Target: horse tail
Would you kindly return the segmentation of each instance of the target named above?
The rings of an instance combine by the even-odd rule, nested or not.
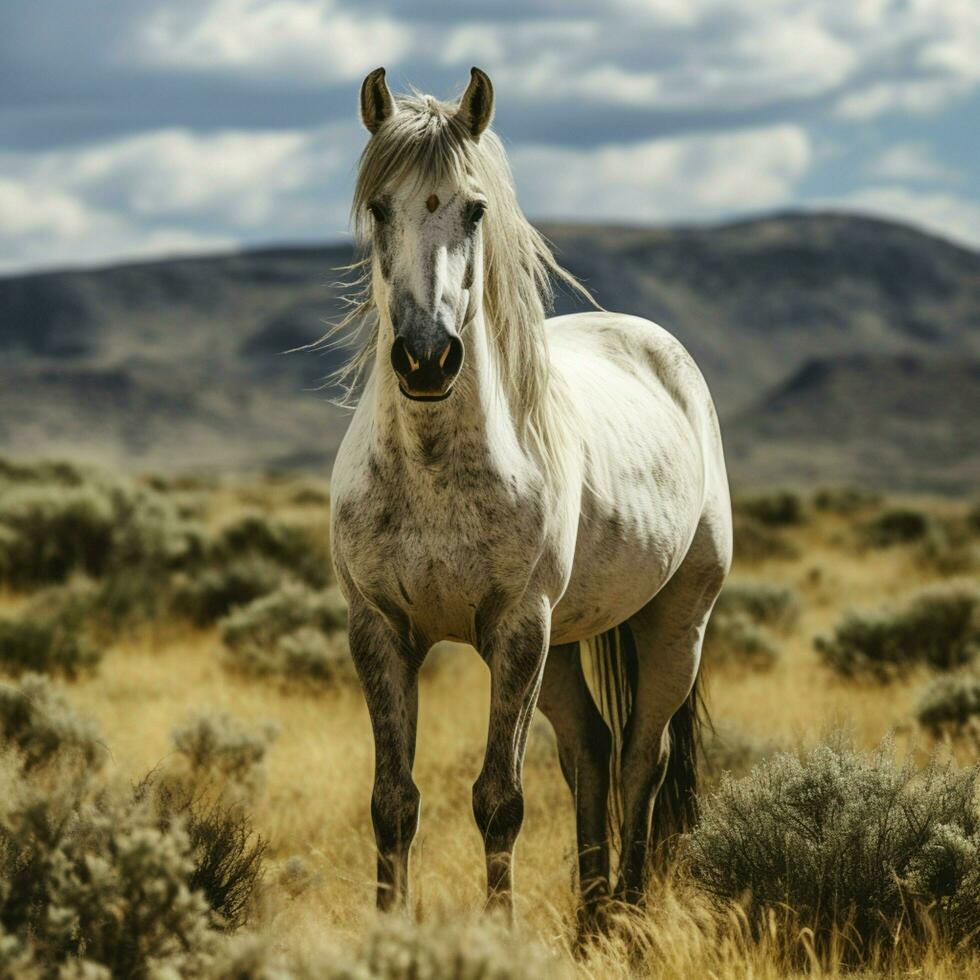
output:
[[[698,759],[703,728],[709,721],[701,689],[699,672],[687,698],[670,720],[667,733],[668,742],[665,775],[653,807],[650,835],[650,854],[653,866],[659,870],[664,871],[676,847],[679,836],[693,830],[698,820]]]
[[[637,655],[635,640],[627,622],[580,643],[580,655],[584,677],[597,707],[612,736],[607,807],[607,827],[614,854],[621,851],[620,831],[623,821],[623,804],[621,766],[623,746],[636,689]],[[698,758],[703,726],[709,723],[698,674],[686,699],[669,721],[666,738],[667,750],[664,776],[653,808],[650,830],[650,853],[653,865],[659,869],[665,869],[679,836],[693,829],[698,820]]]
[[[623,821],[623,804],[621,766],[624,738],[636,689],[637,662],[635,641],[627,622],[579,643],[583,676],[598,710],[609,730],[612,738],[609,760],[609,791],[607,797],[607,829],[613,852],[618,853],[620,849],[620,831]]]

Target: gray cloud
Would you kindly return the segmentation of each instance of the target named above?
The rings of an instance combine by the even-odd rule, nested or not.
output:
[[[274,238],[329,236],[342,232],[353,165],[363,138],[355,123],[355,90],[364,71],[384,61],[396,86],[414,83],[445,97],[460,89],[473,62],[491,71],[498,93],[497,127],[511,147],[523,202],[530,213],[648,220],[717,218],[747,209],[831,200],[916,216],[963,238],[962,215],[976,205],[943,164],[943,132],[920,133],[919,124],[964,102],[980,85],[980,8],[971,0],[817,0],[782,0],[773,4],[719,0],[532,0],[494,4],[345,0],[148,0],[92,7],[69,0],[7,6],[0,47],[0,262],[9,268]],[[868,139],[880,124],[895,148]],[[833,144],[847,146],[848,167]],[[900,146],[919,146],[913,161]],[[601,171],[607,184],[586,180]]]

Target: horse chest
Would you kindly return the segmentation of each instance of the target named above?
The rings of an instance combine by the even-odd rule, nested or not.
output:
[[[381,607],[396,606],[432,641],[447,638],[472,640],[474,616],[489,595],[498,601],[501,594],[521,595],[539,557],[543,532],[542,509],[519,498],[505,481],[491,472],[470,471],[464,480],[456,474],[406,476],[396,481],[385,475],[366,481],[356,500],[346,501],[336,531],[338,557],[362,593]]]

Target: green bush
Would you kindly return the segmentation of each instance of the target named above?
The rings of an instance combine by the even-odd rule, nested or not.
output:
[[[799,556],[799,549],[779,531],[751,517],[735,513],[734,522],[734,552],[736,559],[741,562],[756,563],[772,559],[790,560]]]
[[[908,508],[893,508],[886,511],[861,527],[864,540],[872,546],[881,548],[925,540],[933,527],[933,519],[923,512]]]
[[[252,728],[243,725],[225,714],[200,713],[193,716],[183,725],[173,731],[172,737],[176,751],[186,758],[191,769],[196,775],[205,776],[216,773],[233,780],[247,782],[262,763],[268,750],[278,733],[278,728],[271,722]]]
[[[418,924],[405,917],[392,917],[373,929],[359,946],[348,953],[287,959],[256,937],[243,936],[228,945],[209,975],[212,980],[378,980],[524,980],[554,980],[575,975],[539,943],[492,919],[469,923],[440,921]]]
[[[881,494],[864,488],[843,486],[839,487],[821,488],[813,496],[813,506],[819,511],[847,516],[881,503]]]
[[[0,670],[13,675],[29,672],[60,674],[73,678],[95,667],[102,653],[91,643],[85,628],[85,621],[92,607],[93,593],[83,586],[48,590],[37,595],[23,612],[16,616],[0,618]]]
[[[248,920],[255,890],[264,873],[264,858],[268,843],[254,833],[249,818],[240,805],[219,800],[208,803],[199,798],[196,790],[165,779],[155,780],[150,776],[136,788],[135,798],[138,802],[150,801],[160,829],[182,828],[187,836],[192,863],[186,877],[187,888],[204,897],[210,926],[226,932],[241,928]]]
[[[85,767],[92,767],[106,757],[106,749],[95,726],[86,719],[79,717],[45,677],[27,673],[18,683],[0,682],[0,731],[5,749],[16,749],[25,769],[29,770],[44,765],[56,757],[71,755],[78,758]]]
[[[19,485],[0,493],[0,524],[5,528],[3,565],[9,585],[20,588],[65,581],[73,572],[81,571],[94,577],[105,573],[111,552],[115,526],[115,515],[110,496],[102,490],[87,485],[75,487]]]
[[[780,491],[737,498],[734,505],[737,510],[762,524],[773,527],[781,527],[797,525],[803,522],[805,514],[803,502],[799,494],[789,491]]]
[[[826,664],[847,677],[866,675],[885,681],[915,665],[923,665],[946,670],[970,663],[980,644],[980,591],[970,585],[943,585],[922,590],[903,605],[872,612],[848,612],[836,628],[832,637],[818,637],[814,645]]]
[[[102,977],[203,976],[217,949],[219,932],[237,928],[245,921],[254,889],[261,875],[265,843],[256,837],[241,811],[203,802],[154,775],[133,788],[96,778],[98,737],[90,726],[73,716],[43,680],[31,677],[18,686],[0,687],[0,715],[6,736],[0,748],[0,975]]]
[[[286,583],[276,591],[232,612],[220,624],[223,639],[227,649],[226,662],[233,669],[260,676],[279,676],[286,680],[311,680],[329,683],[352,678],[352,668],[342,632],[346,625],[346,607],[337,591],[315,592],[298,583]]]
[[[960,736],[968,727],[975,727],[980,719],[980,676],[962,674],[936,678],[927,685],[919,700],[916,711],[917,721],[935,736],[947,733],[953,736]]]
[[[740,781],[727,778],[704,805],[701,822],[689,839],[690,868],[697,883],[719,899],[745,902],[751,924],[764,931],[768,914],[789,922],[791,933],[810,928],[818,955],[826,953],[844,937],[845,957],[855,962],[887,955],[898,936],[923,936],[935,927],[950,944],[976,943],[980,937],[980,828],[975,800],[980,772],[932,765],[920,772],[909,762],[897,768],[889,759],[889,745],[870,756],[848,747],[822,745],[800,757],[782,753],[762,763]]]
[[[218,567],[206,568],[192,574],[182,573],[175,582],[173,601],[175,611],[200,626],[210,625],[218,621],[236,607],[246,605],[256,599],[274,591],[283,581],[283,572],[280,567],[264,559],[247,557]]]
[[[757,765],[776,754],[777,750],[772,744],[754,738],[737,729],[729,729],[724,731],[712,730],[705,736],[701,748],[700,763],[703,788],[715,788],[726,774],[738,779],[747,774]]]
[[[791,588],[762,581],[755,581],[742,579],[726,583],[715,605],[713,616],[725,617],[735,614],[744,614],[756,623],[773,627],[786,628],[792,625],[798,617],[800,608],[799,600]]]
[[[200,525],[181,517],[173,500],[159,492],[92,474],[79,475],[79,482],[36,482],[47,471],[39,470],[14,483],[0,481],[0,582],[17,589],[32,589],[42,585],[66,582],[72,575],[83,574],[99,581],[100,595],[88,611],[110,626],[157,615],[168,598],[169,580],[174,570],[199,566],[205,554],[206,537]]]
[[[712,614],[706,630],[704,644],[704,656],[706,664],[735,664],[757,670],[769,670],[778,662],[779,654],[770,633],[742,611],[728,613]]]
[[[45,460],[29,462],[24,460],[14,460],[8,457],[0,456],[0,493],[9,486],[27,483],[47,483],[68,486],[78,486],[85,482],[89,474],[84,468],[70,462]]]
[[[258,513],[249,513],[226,525],[219,533],[213,547],[212,560],[225,563],[232,559],[248,556],[264,558],[277,564],[313,588],[323,588],[328,584],[331,566],[325,530],[318,538],[313,525],[307,524],[289,523]]]
[[[0,893],[0,922],[6,932],[32,947],[35,960],[46,966],[45,975],[55,975],[59,966],[79,960],[105,968],[112,977],[147,977],[163,966],[181,973],[199,970],[213,942],[205,899],[186,884],[195,867],[188,833],[177,822],[163,831],[151,806],[136,804],[122,791],[85,792],[68,779],[55,790],[23,787],[20,797],[0,802],[0,875],[7,886]]]

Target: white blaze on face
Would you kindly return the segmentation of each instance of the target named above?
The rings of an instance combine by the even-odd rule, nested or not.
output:
[[[393,319],[397,320],[399,297],[407,294],[425,314],[442,322],[446,328],[458,332],[462,326],[469,299],[468,292],[480,263],[480,207],[483,197],[475,187],[460,187],[447,182],[437,186],[416,186],[410,181],[386,195],[384,221],[375,220],[375,251],[387,281]]]

